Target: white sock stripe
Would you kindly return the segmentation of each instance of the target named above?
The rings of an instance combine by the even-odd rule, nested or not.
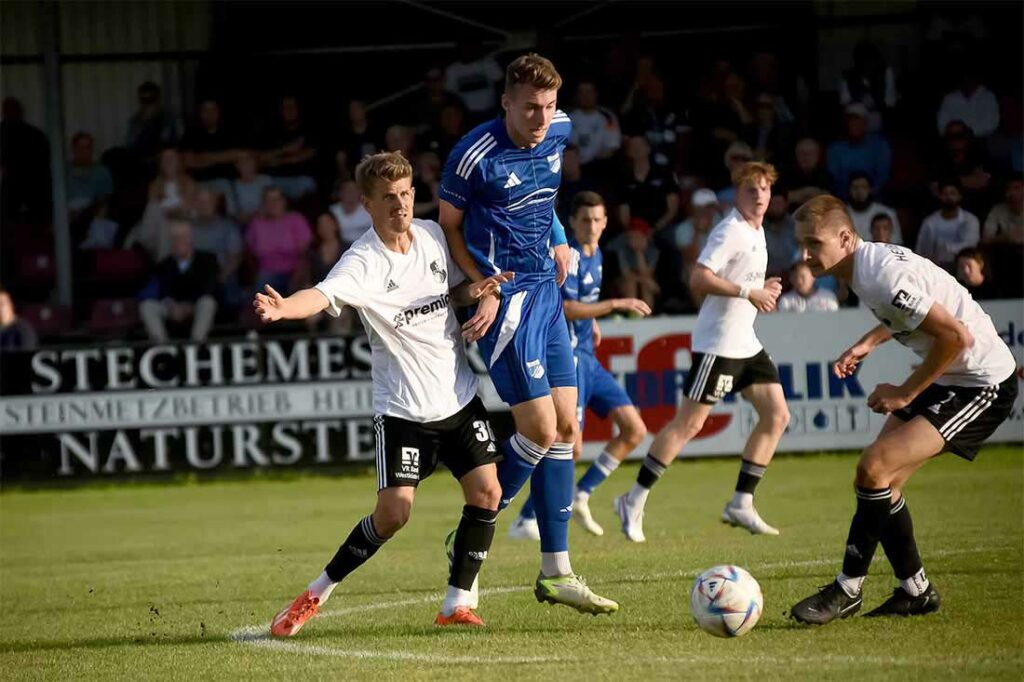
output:
[[[601,472],[606,476],[608,476],[617,469],[620,463],[617,459],[605,451],[601,453],[594,463]]]
[[[741,472],[760,478],[763,477],[767,467],[762,465],[758,465],[754,463],[746,461],[743,461],[741,465]]]
[[[992,404],[998,393],[998,391],[992,388],[987,388],[970,402],[967,407],[960,411],[958,415],[944,425],[940,430],[940,434],[946,440],[951,440],[959,431],[976,418],[988,407]]]
[[[568,443],[554,443],[550,449],[545,453],[545,457],[557,460],[573,460],[573,445]]]
[[[894,505],[890,511],[890,514],[893,515],[899,513],[905,506],[905,498],[901,497],[899,501]]]
[[[538,452],[530,447],[536,448],[536,445],[532,443],[517,432],[510,440],[510,445],[520,458],[535,465],[544,457],[543,451]]]
[[[860,499],[869,500],[874,500],[891,499],[892,494],[891,489],[886,489],[879,492],[868,493],[862,492],[859,488],[856,492],[856,496]]]
[[[374,529],[371,516],[365,516],[361,522],[361,528],[364,534],[369,541],[376,545],[382,545],[386,540],[377,535]]]
[[[548,452],[556,451],[557,452],[573,452],[574,446],[572,443],[558,442],[553,442]]]
[[[642,466],[648,468],[651,472],[660,477],[667,470],[666,466],[650,455],[647,455]]]

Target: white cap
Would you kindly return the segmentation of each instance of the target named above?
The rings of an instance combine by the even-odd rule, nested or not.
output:
[[[691,198],[691,202],[694,207],[704,207],[718,204],[717,196],[714,191],[707,188],[702,188],[695,191]]]

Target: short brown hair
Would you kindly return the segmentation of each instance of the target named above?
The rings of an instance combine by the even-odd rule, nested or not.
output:
[[[374,184],[377,180],[393,182],[412,176],[413,170],[409,161],[400,152],[384,152],[365,156],[355,169],[355,179],[363,195],[368,197],[372,195]]]
[[[847,211],[846,203],[836,197],[828,194],[824,194],[812,198],[799,207],[793,215],[795,223],[811,223],[816,225],[822,223],[832,224],[837,223],[855,232],[855,229]]]
[[[515,85],[524,84],[530,85],[540,90],[558,90],[562,84],[562,79],[552,62],[546,58],[536,53],[528,53],[517,58],[510,63],[506,69],[505,92],[510,92]]]
[[[768,182],[769,186],[773,184],[778,180],[779,174],[773,165],[768,162],[746,162],[734,171],[731,178],[733,185],[738,188],[747,183],[763,178]]]
[[[580,208],[589,207],[606,206],[602,196],[596,192],[590,191],[582,191],[574,195],[571,206],[571,216],[575,217]]]

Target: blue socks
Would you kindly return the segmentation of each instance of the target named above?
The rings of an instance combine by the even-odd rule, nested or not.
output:
[[[498,477],[502,492],[498,510],[506,508],[525,484],[530,478],[539,462],[544,459],[545,451],[539,446],[520,434],[516,432],[511,438],[501,444],[504,456],[504,460],[497,465]]]
[[[578,482],[576,487],[581,493],[591,494],[595,488],[599,485],[614,471],[618,468],[620,462],[606,451],[603,451],[600,455],[588,469]]]
[[[568,526],[571,515],[574,488],[573,481],[574,475],[573,444],[555,442],[535,470],[531,479],[531,492],[535,499],[536,515],[541,538],[541,551],[547,553],[568,551]]]

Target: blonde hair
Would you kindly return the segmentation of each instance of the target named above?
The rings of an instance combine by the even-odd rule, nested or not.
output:
[[[836,197],[828,194],[824,194],[812,198],[799,207],[793,215],[795,222],[800,223],[809,223],[816,227],[822,225],[844,227],[855,233],[855,229],[844,202]]]
[[[373,194],[374,183],[378,180],[383,180],[387,182],[394,182],[406,178],[411,178],[413,174],[412,166],[406,158],[399,152],[385,152],[365,156],[355,169],[355,179],[363,195],[369,197]]]
[[[771,187],[778,179],[779,175],[773,164],[762,162],[746,162],[732,173],[731,179],[734,186],[738,188],[762,178],[764,178]]]
[[[509,64],[506,70],[505,89],[506,93],[510,92],[515,85],[524,84],[530,85],[540,90],[558,90],[562,84],[562,79],[552,62],[546,58],[536,53],[528,53],[517,58]]]

